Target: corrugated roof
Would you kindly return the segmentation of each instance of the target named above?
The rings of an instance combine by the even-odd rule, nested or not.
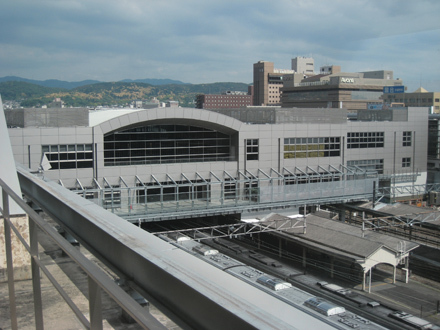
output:
[[[410,241],[406,241],[402,245],[402,239],[382,234],[372,231],[366,231],[363,238],[361,228],[310,214],[306,218],[307,229],[305,235],[302,228],[284,230],[285,233],[293,234],[292,237],[312,243],[315,243],[317,247],[336,253],[340,255],[356,259],[360,258],[365,259],[369,257],[381,248],[385,248],[396,253],[403,247],[406,253],[420,245]],[[288,218],[278,214],[273,214],[264,219],[271,220]]]
[[[440,212],[436,209],[431,208],[427,207],[419,207],[411,205],[401,203],[397,203],[391,204],[380,203],[375,206],[374,210],[382,212],[390,215],[397,216],[404,216],[407,218],[411,218],[412,215],[415,219],[416,216],[424,214],[427,216],[433,213],[437,213],[437,217]],[[432,217],[427,221],[430,223],[440,224],[440,220],[433,221],[434,217]],[[371,202],[364,204],[360,206],[366,208],[371,210]]]

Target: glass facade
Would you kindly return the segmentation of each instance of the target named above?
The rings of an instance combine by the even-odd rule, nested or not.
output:
[[[92,144],[78,144],[74,145],[42,145],[42,155],[46,156],[51,166],[51,170],[60,169],[90,168],[93,168],[93,151]]]
[[[312,138],[284,138],[284,159],[295,158],[322,157],[335,157],[340,156],[341,152],[341,148],[340,137],[316,137]]]
[[[384,132],[348,132],[347,135],[347,149],[364,148],[384,148]]]
[[[293,92],[288,94],[288,100],[291,101],[308,101],[312,100],[317,101],[329,101],[329,91],[325,90],[326,91],[309,91]]]
[[[347,166],[355,166],[364,170],[369,171],[377,171],[378,174],[383,174],[384,166],[384,160],[382,159],[368,159],[366,160],[355,160],[347,161]]]
[[[369,91],[352,91],[351,94],[351,99],[354,100],[380,100],[382,95],[383,95],[383,92]]]
[[[231,136],[217,131],[194,126],[176,125],[148,125],[109,133],[104,136],[104,166],[138,165],[149,164],[221,161],[227,161],[234,160],[234,155],[231,155]]]

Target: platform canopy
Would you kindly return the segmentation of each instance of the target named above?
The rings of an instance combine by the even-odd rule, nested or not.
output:
[[[413,242],[371,231],[366,232],[362,238],[362,228],[310,214],[306,218],[306,232],[304,233],[303,229],[287,229],[281,234],[288,236],[290,240],[296,241],[301,245],[333,256],[337,258],[350,259],[361,266],[365,273],[378,264],[388,264],[395,267],[409,256],[409,252],[420,246]],[[272,214],[264,220],[272,220],[286,218],[286,216],[277,214]]]

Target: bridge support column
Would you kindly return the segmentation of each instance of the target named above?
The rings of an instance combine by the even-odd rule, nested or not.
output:
[[[306,263],[307,265],[306,258],[307,248],[303,247],[303,252],[302,261],[302,265],[305,269],[306,267]]]
[[[334,276],[334,257],[331,256],[330,259],[330,276],[333,280]]]
[[[372,268],[371,268],[367,270],[364,269],[363,272],[362,291],[367,292],[367,288],[366,290],[367,284],[367,279],[368,281],[368,293],[372,292],[371,291],[372,273]]]
[[[366,289],[366,274],[365,270],[363,270],[363,274],[362,287],[362,291],[364,291],[365,293]]]
[[[396,282],[396,266],[393,266],[393,284],[397,283]]]
[[[346,219],[345,220],[346,216],[346,208],[342,206],[339,213],[339,220],[344,223]]]
[[[368,293],[371,293],[372,279],[372,268],[370,268],[369,273],[369,280]]]
[[[279,257],[282,257],[282,239],[280,238],[278,238],[279,242]]]

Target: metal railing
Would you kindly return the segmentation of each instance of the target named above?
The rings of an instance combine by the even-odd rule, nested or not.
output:
[[[4,181],[0,179],[0,184],[2,191],[2,206],[0,210],[4,220],[5,244],[10,309],[11,329],[18,329],[16,302],[15,298],[14,277],[11,236],[11,229],[31,256],[31,266],[35,321],[36,329],[43,329],[44,325],[40,276],[40,270],[44,273],[76,316],[79,322],[87,329],[103,329],[101,293],[102,289],[141,326],[146,329],[165,329],[165,327],[131,297],[94,263],[88,259],[67,241],[48,223],[14,192]],[[88,320],[47,268],[41,261],[39,257],[38,228],[60,247],[88,276],[89,310],[90,320]],[[9,203],[10,199],[16,202],[29,217],[29,245],[11,221],[11,216],[9,210]]]
[[[198,174],[197,180],[191,180],[183,173],[179,179],[173,179],[171,175],[167,175],[167,181],[161,181],[152,175],[150,181],[146,182],[136,176],[136,180],[119,177],[120,184],[112,187],[104,177],[104,185],[99,184],[95,179],[93,187],[88,187],[77,180],[77,189],[73,190],[77,194],[127,220],[138,221],[154,221],[202,215],[212,215],[230,213],[240,213],[251,210],[273,209],[313,204],[326,204],[368,199],[373,197],[374,184],[377,180],[377,173],[367,171],[357,168],[342,168],[333,173],[328,170],[320,173],[309,167],[309,172],[295,173],[290,171],[284,175],[273,170],[269,174],[259,169],[258,176],[249,172],[237,174],[233,176],[225,173],[215,174],[211,172],[209,177],[204,178]],[[131,186],[126,183],[136,181]]]

